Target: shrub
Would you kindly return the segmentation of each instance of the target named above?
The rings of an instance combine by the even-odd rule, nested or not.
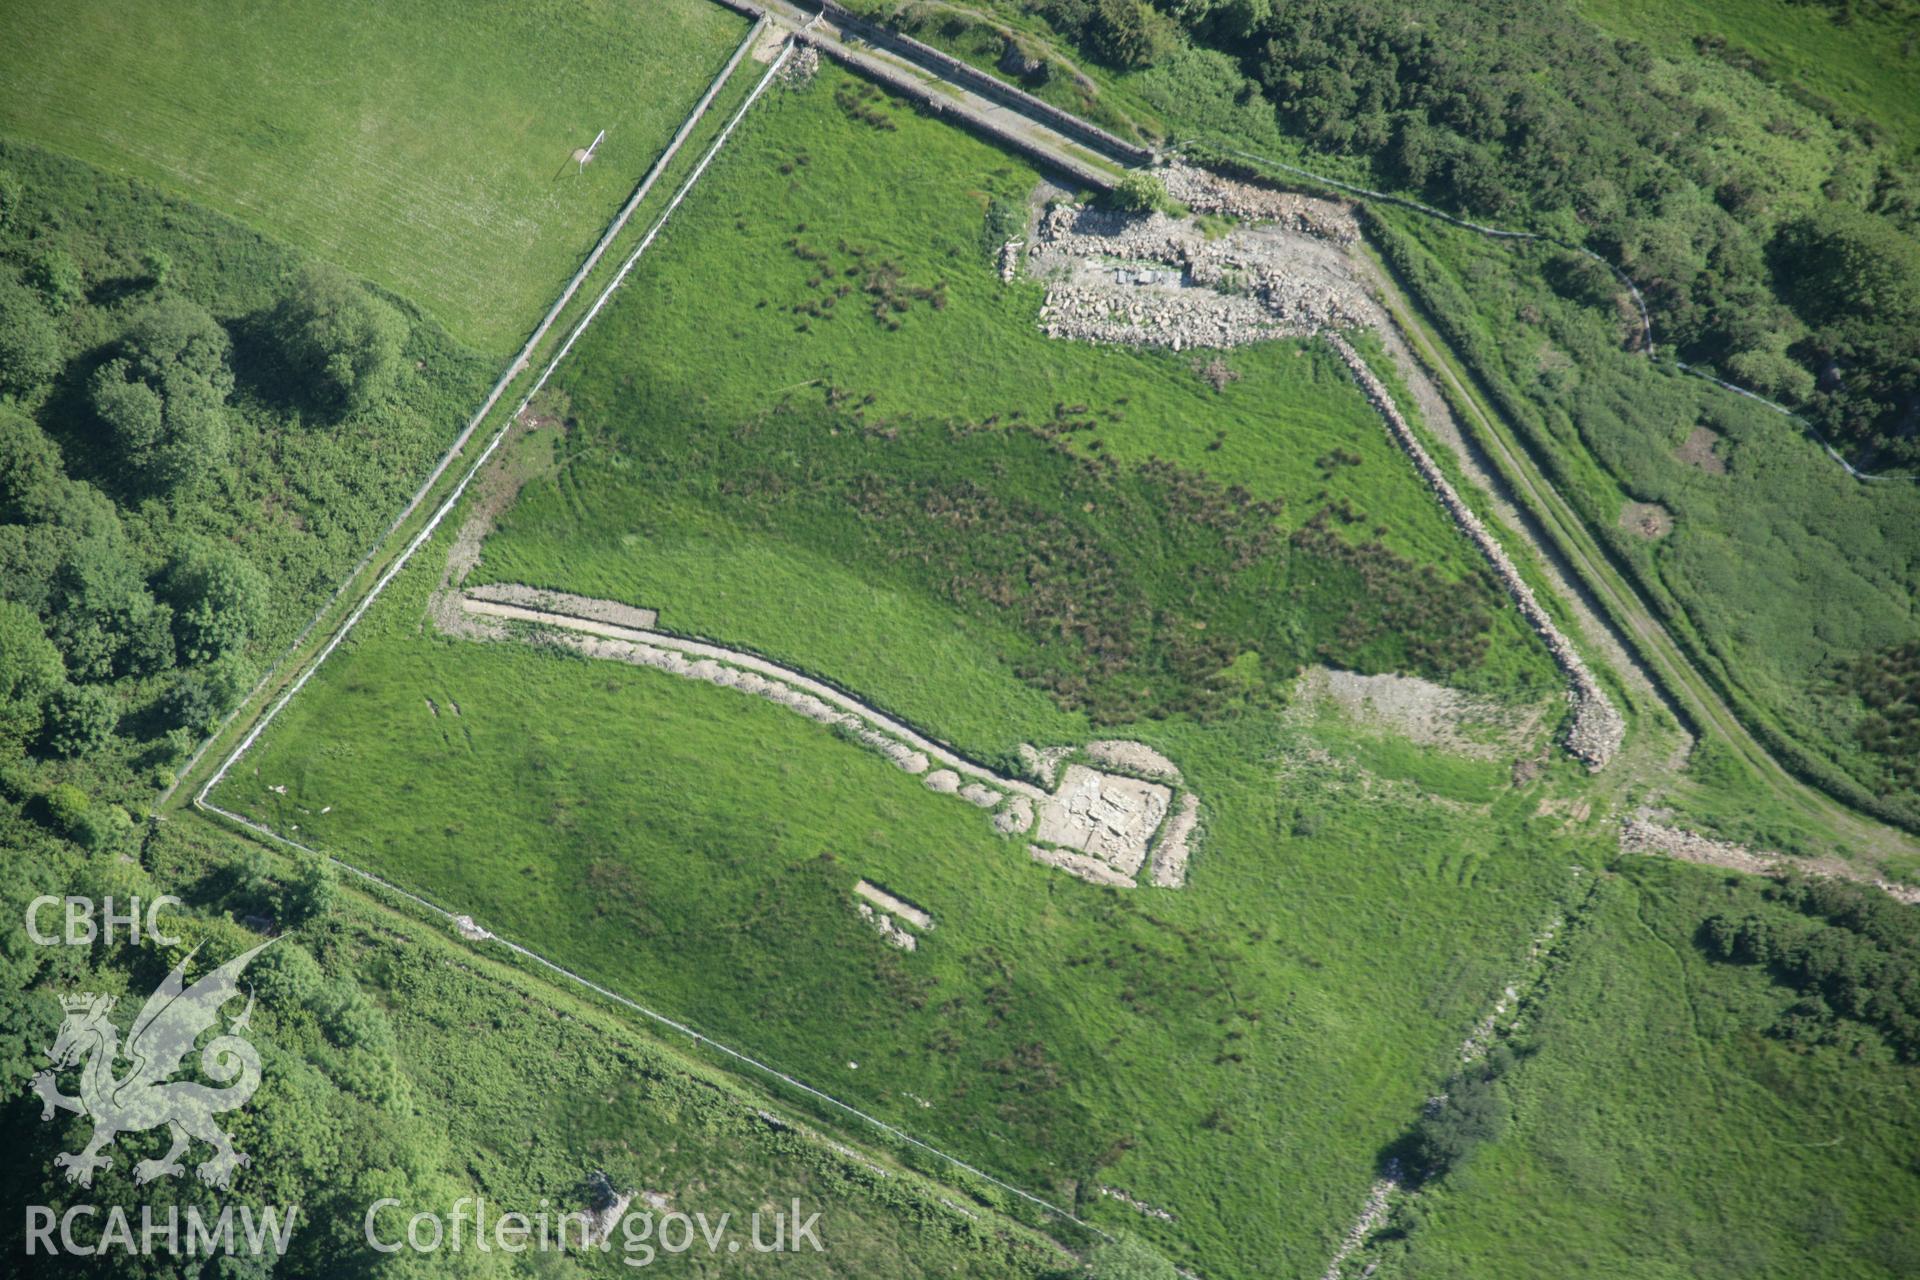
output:
[[[49,585],[51,637],[65,656],[70,677],[87,682],[122,674],[143,674],[165,669],[174,663],[170,608],[151,599],[144,577],[121,541],[109,532],[81,539],[63,555]]]
[[[84,278],[77,264],[65,251],[55,248],[45,248],[34,253],[28,264],[28,280],[46,299],[60,309],[67,310],[84,295]]]
[[[91,388],[92,407],[113,437],[123,459],[150,488],[164,492],[195,482],[224,463],[229,443],[224,405],[234,386],[228,362],[231,343],[222,327],[204,310],[186,299],[165,296],[140,315],[119,344],[117,356],[97,370]]]
[[[62,783],[54,786],[45,795],[47,810],[56,827],[65,832],[73,832],[86,817],[90,808],[90,800],[86,792],[71,783]]]
[[[64,683],[64,671],[58,651],[46,636],[39,618],[32,610],[12,601],[0,599],[0,752],[12,751],[38,731],[43,721],[45,700]]]
[[[265,622],[268,597],[266,581],[244,556],[227,544],[196,540],[174,556],[163,573],[161,594],[173,608],[173,628],[181,664],[210,662],[241,649]]]
[[[33,292],[24,286],[10,273],[0,274],[0,390],[22,396],[30,394],[51,380],[61,367],[63,348],[58,331]]]
[[[1111,194],[1110,200],[1117,208],[1137,212],[1147,212],[1167,208],[1169,200],[1164,181],[1156,174],[1143,170],[1131,170],[1125,174]]]
[[[392,385],[400,366],[408,325],[390,305],[370,295],[362,285],[334,269],[312,266],[300,273],[272,318],[272,326],[288,365],[304,380],[313,404],[338,413],[352,412],[374,401]]]
[[[303,856],[296,873],[283,895],[282,914],[286,922],[297,925],[325,918],[338,908],[340,896],[337,874],[329,861],[317,855]]]
[[[283,940],[266,950],[250,968],[249,976],[256,984],[261,998],[271,1007],[289,1012],[306,1010],[323,987],[325,978],[317,962],[305,949],[292,942]]]
[[[30,417],[11,405],[0,405],[0,522],[26,522],[39,520],[53,514],[47,509],[55,504],[55,491],[64,477],[59,450]]]
[[[1144,67],[1164,57],[1174,41],[1175,33],[1168,19],[1142,0],[1097,0],[1087,27],[1087,37],[1096,55],[1109,64],[1122,69]]]
[[[50,752],[57,756],[70,757],[87,755],[99,749],[110,739],[118,719],[116,701],[109,690],[100,685],[64,685],[48,700],[46,743]]]
[[[117,848],[124,844],[133,830],[133,820],[126,810],[117,805],[108,805],[102,808],[90,810],[72,825],[70,833],[75,842],[91,852],[99,852]]]
[[[252,682],[252,670],[238,655],[231,654],[208,665],[181,672],[162,702],[163,713],[174,724],[192,734],[201,735],[212,731],[226,713],[243,698]]]

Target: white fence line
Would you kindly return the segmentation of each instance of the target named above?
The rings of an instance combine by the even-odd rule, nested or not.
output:
[[[642,201],[769,21],[763,17],[748,33],[594,246],[592,251],[464,427],[402,509],[371,544],[312,617],[254,685],[199,744],[179,770],[175,782],[163,790],[154,803],[156,810],[166,803],[212,745],[231,726],[237,716],[270,684],[290,657],[294,656],[395,532],[414,514],[512,382],[526,366],[532,352]]]

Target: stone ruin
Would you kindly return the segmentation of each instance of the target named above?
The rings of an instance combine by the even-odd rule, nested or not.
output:
[[[1002,275],[1010,278],[1022,246],[1026,273],[1048,285],[1039,322],[1050,337],[1117,344],[1220,348],[1377,322],[1377,310],[1355,276],[1345,248],[1358,238],[1358,226],[1344,206],[1291,193],[1262,190],[1180,165],[1162,171],[1171,192],[1197,210],[1232,214],[1250,220],[1213,236],[1196,221],[1062,203],[1042,213],[1030,245],[1012,241],[1002,249]]]

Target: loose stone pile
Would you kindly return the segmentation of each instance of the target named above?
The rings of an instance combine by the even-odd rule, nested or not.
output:
[[[1179,769],[1165,756],[1142,743],[1130,740],[1097,740],[1086,744],[1086,756],[1097,765],[1160,780],[1177,783],[1182,779]]]
[[[859,914],[874,927],[888,943],[908,952],[917,951],[917,940],[913,934],[896,924],[892,917],[884,912],[880,912],[866,902],[860,902],[856,904]]]
[[[1176,161],[1159,172],[1169,197],[1198,212],[1222,214],[1257,222],[1269,222],[1346,247],[1359,239],[1359,226],[1350,209],[1341,203],[1246,183]]]
[[[1224,236],[1209,240],[1196,225],[1157,213],[1141,215],[1069,204],[1052,206],[1042,217],[1027,262],[1027,272],[1050,283],[1039,321],[1051,337],[1118,344],[1221,348],[1315,332],[1322,327],[1372,324],[1374,311],[1337,249],[1307,234],[1277,226],[1237,227]]]
[[[1178,808],[1153,852],[1151,883],[1157,887],[1177,888],[1183,885],[1190,854],[1190,841],[1197,827],[1200,811],[1198,797],[1189,791],[1182,798]]]
[[[1395,436],[1461,529],[1478,546],[1530,625],[1535,629],[1570,682],[1569,700],[1574,710],[1565,741],[1567,751],[1596,772],[1616,755],[1624,739],[1625,722],[1578,652],[1539,603],[1531,589],[1501,545],[1457,493],[1414,434],[1385,387],[1347,341],[1331,331],[1324,336],[1345,361],[1356,381],[1388,422]]]
[[[461,613],[486,625],[457,633],[496,641],[511,637],[505,622],[538,623],[527,638],[590,656],[642,666],[766,699],[865,744],[937,794],[950,795],[991,813],[995,831],[1010,838],[1033,831],[1035,858],[1097,883],[1131,888],[1152,850],[1154,886],[1181,888],[1198,819],[1198,800],[1187,793],[1171,821],[1167,821],[1173,791],[1161,783],[1071,764],[1052,794],[1021,779],[1000,777],[832,689],[756,657],[610,620],[617,603],[543,592],[538,603],[564,606],[567,612],[545,611],[520,603],[528,589],[513,588],[513,600],[486,599],[477,590],[454,596]],[[1109,759],[1114,767],[1178,782],[1179,768],[1159,753],[1136,741],[1100,740],[1087,748],[1088,759]],[[892,918],[905,912],[900,903],[873,896],[862,881],[874,922],[893,943],[912,951],[911,934],[900,933]],[[1049,782],[1072,748],[1039,751],[1023,743],[1022,765]],[[1158,846],[1149,842],[1166,825]]]
[[[1626,820],[1621,829],[1620,848],[1625,852],[1671,857],[1699,864],[1717,866],[1763,875],[1779,870],[1783,862],[1779,855],[1758,853],[1735,843],[1713,839],[1682,829],[1664,826],[1637,815]]]

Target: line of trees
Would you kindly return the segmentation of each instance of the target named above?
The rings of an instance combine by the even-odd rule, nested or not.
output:
[[[159,745],[146,753],[161,772],[242,697],[257,675],[255,643],[266,632],[277,601],[267,565],[255,564],[244,535],[263,505],[304,484],[340,500],[324,517],[341,529],[363,522],[334,474],[313,466],[299,476],[261,476],[261,467],[297,466],[308,457],[358,464],[342,449],[287,447],[302,434],[321,437],[379,415],[400,386],[411,326],[395,307],[340,271],[311,262],[280,265],[272,278],[223,277],[225,258],[177,266],[164,233],[194,218],[231,259],[250,264],[259,243],[196,212],[143,221],[157,198],[121,188],[103,196],[89,171],[70,173],[40,156],[0,151],[33,160],[41,187],[0,165],[0,766],[39,760],[89,762],[89,769],[61,772],[66,791],[25,788],[53,829],[96,846],[122,826],[123,810],[87,802],[93,762],[125,756],[135,740]],[[140,250],[115,249],[113,241],[157,224],[162,235]],[[213,311],[232,285],[252,302],[237,315]],[[262,457],[263,428],[284,433]],[[178,248],[198,254],[204,245],[190,235]]]

